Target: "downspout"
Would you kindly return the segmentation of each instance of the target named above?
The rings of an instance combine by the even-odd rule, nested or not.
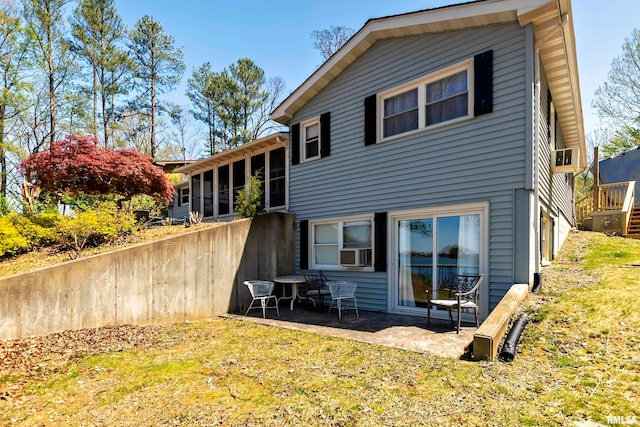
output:
[[[534,273],[540,273],[541,267],[540,225],[540,203],[539,199],[540,159],[540,131],[539,127],[540,123],[540,105],[541,97],[540,90],[541,86],[540,47],[547,39],[557,31],[562,29],[568,20],[568,13],[561,14],[560,22],[555,26],[549,30],[538,40],[534,43],[534,81],[535,85],[534,104],[534,131],[533,135],[534,153],[534,207],[535,249],[535,256]]]

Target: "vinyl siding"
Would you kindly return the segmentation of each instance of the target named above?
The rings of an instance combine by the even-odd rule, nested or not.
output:
[[[181,186],[179,187],[174,187],[177,193],[173,197],[172,203],[169,210],[169,217],[177,219],[181,219],[188,218],[189,214],[189,203],[178,203],[181,188],[185,188]]]
[[[444,206],[474,202],[489,203],[489,307],[493,308],[513,283],[513,189],[525,187],[525,109],[525,31],[514,23],[458,31],[385,40],[375,44],[296,114],[291,123],[295,124],[327,111],[331,111],[331,156],[320,160],[292,166],[290,172],[290,207],[299,221],[404,209]],[[394,140],[364,147],[363,101],[366,96],[381,92],[463,61],[489,49],[494,50],[494,109],[492,113],[399,137]],[[363,309],[388,310],[388,273],[325,271],[329,279],[349,279],[358,281],[358,303]]]
[[[539,134],[541,141],[540,162],[540,180],[539,185],[541,201],[548,207],[554,216],[563,215],[570,223],[575,224],[573,206],[573,174],[558,173],[554,174],[551,173],[551,153],[553,149],[560,149],[566,147],[561,132],[560,127],[556,125],[555,130],[555,147],[553,147],[549,140],[548,111],[548,97],[546,76],[542,72],[541,85],[540,120]],[[554,126],[553,122],[550,126]]]

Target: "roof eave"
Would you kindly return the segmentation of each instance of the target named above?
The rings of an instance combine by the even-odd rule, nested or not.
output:
[[[518,13],[532,10],[548,2],[550,0],[515,0],[510,2],[491,0],[462,4],[369,20],[354,36],[320,67],[272,112],[271,119],[287,126],[297,111],[373,45],[376,41],[388,38],[455,30],[486,25],[517,21]]]
[[[570,0],[559,0],[550,2],[542,7],[527,11],[519,15],[519,21],[522,26],[533,24],[534,33],[540,54],[540,59],[547,74],[547,80],[564,140],[566,147],[579,148],[580,154],[580,168],[584,170],[587,166],[587,158],[583,117],[576,51],[575,38]],[[565,24],[561,26],[561,18],[566,13],[568,18]]]
[[[233,159],[242,157],[245,155],[260,151],[272,145],[281,144],[283,147],[288,145],[288,132],[278,132],[262,138],[251,141],[238,147],[220,152],[206,158],[176,169],[175,172],[186,174],[190,174],[197,171],[204,170],[217,165],[229,163]]]

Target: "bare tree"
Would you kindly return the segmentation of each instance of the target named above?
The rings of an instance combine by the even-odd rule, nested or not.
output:
[[[310,34],[314,41],[314,48],[320,52],[325,62],[328,59],[350,39],[355,32],[352,28],[341,26],[330,26],[330,29],[315,30]]]
[[[265,90],[268,94],[267,98],[259,107],[253,118],[254,121],[252,135],[251,139],[253,140],[271,133],[274,131],[282,129],[282,125],[270,119],[270,114],[278,105],[281,101],[286,87],[284,81],[278,77],[267,79],[265,86]]]

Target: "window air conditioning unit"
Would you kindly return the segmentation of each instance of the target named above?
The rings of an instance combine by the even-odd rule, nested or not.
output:
[[[551,169],[552,173],[564,173],[579,172],[579,148],[564,148],[566,149],[553,150],[551,158]]]
[[[344,249],[340,251],[340,264],[344,266],[362,266],[371,265],[371,256],[372,252],[371,249]]]

